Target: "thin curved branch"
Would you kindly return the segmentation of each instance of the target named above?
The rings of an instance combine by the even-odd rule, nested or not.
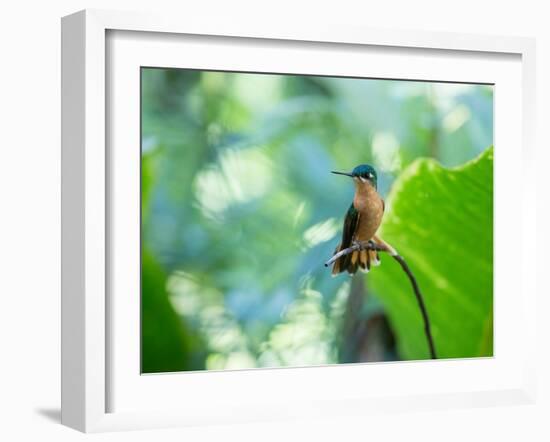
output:
[[[424,324],[424,329],[428,343],[431,357],[433,359],[437,359],[437,356],[431,330],[430,322],[427,310],[419,287],[416,279],[410,268],[403,257],[398,254],[384,244],[383,245],[370,241],[366,243],[357,242],[350,247],[342,250],[335,254],[325,263],[325,267],[328,267],[341,257],[359,250],[370,250],[386,252],[390,254],[399,264],[408,277],[410,281],[422,315]]]
[[[364,243],[360,242],[356,242],[355,244],[347,248],[340,251],[332,256],[330,260],[329,260],[324,264],[326,268],[327,267],[334,263],[337,259],[341,257],[349,254],[355,251],[360,250],[386,251],[388,251],[384,247],[380,245],[373,242]]]
[[[392,257],[397,261],[398,261],[402,268],[409,278],[414,292],[418,302],[419,307],[423,316],[425,333],[427,338],[430,350],[430,354],[432,359],[437,359],[436,351],[431,332],[429,317],[427,311],[421,292],[415,277],[411,270],[406,262],[403,257],[397,254]]]

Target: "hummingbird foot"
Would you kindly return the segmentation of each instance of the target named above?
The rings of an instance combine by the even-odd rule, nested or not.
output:
[[[377,250],[378,250],[377,244],[372,240],[365,241],[353,240],[352,243],[352,247],[356,248],[360,251]]]
[[[367,269],[370,269],[370,265],[380,265],[379,251],[390,252],[394,250],[387,247],[384,242],[379,243],[374,240],[360,241],[353,239],[350,247],[342,249],[338,246],[330,260],[325,263],[326,268],[327,267],[335,262],[341,257],[359,252],[361,257],[361,261]]]

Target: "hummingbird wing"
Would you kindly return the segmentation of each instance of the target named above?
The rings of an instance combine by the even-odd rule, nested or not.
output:
[[[351,246],[356,229],[358,225],[359,217],[359,212],[355,208],[352,203],[345,216],[344,224],[341,243],[336,247],[335,253]],[[332,274],[335,275],[347,269],[350,263],[351,257],[351,253],[336,260],[333,267]]]
[[[352,203],[349,208],[345,217],[342,238],[340,249],[344,249],[350,247],[358,225],[359,217],[359,212],[357,211]]]

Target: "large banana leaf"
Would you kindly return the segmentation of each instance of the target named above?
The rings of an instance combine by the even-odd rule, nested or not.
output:
[[[418,280],[428,310],[438,357],[449,358],[491,356],[493,351],[493,148],[491,147],[474,160],[458,168],[445,169],[432,159],[420,159],[410,165],[395,182],[386,204],[386,213],[379,235],[395,247],[408,263]],[[388,256],[382,256],[382,265],[368,274],[368,283],[384,305],[397,336],[398,352],[403,359],[419,359],[430,358],[420,311],[409,281],[397,263]]]

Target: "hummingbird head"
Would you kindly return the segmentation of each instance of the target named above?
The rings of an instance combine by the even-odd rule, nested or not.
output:
[[[377,174],[374,168],[367,164],[362,164],[354,168],[351,173],[332,171],[332,173],[352,177],[356,183],[370,183],[376,190],[377,186]]]

